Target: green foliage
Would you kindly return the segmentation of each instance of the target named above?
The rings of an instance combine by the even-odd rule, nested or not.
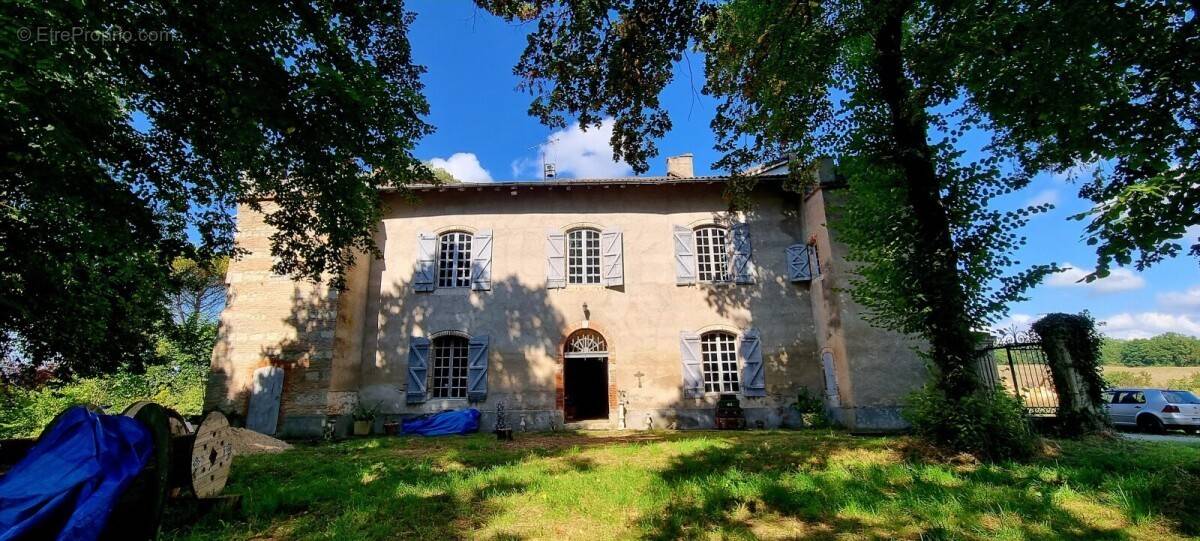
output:
[[[1116,364],[1128,366],[1200,366],[1200,339],[1176,333],[1165,333],[1146,339],[1133,339],[1121,341],[1115,347],[1118,356]]]
[[[351,414],[354,421],[370,421],[375,418],[382,405],[382,402],[376,402],[375,406],[368,407],[362,402],[360,401],[355,404]]]
[[[1060,407],[1057,423],[1063,433],[1073,435],[1099,430],[1107,424],[1103,419],[1102,394],[1106,384],[1100,363],[1103,338],[1096,327],[1095,320],[1087,312],[1077,314],[1051,313],[1031,324],[1031,329],[1040,337],[1055,386],[1059,391]],[[1066,368],[1069,364],[1084,385],[1083,394],[1090,403],[1090,408],[1082,409],[1063,403],[1069,397],[1063,390],[1068,389]],[[1063,345],[1070,359],[1062,358],[1062,351],[1057,344]]]
[[[1150,387],[1152,384],[1152,377],[1150,373],[1146,371],[1134,372],[1119,372],[1114,371],[1105,373],[1104,378],[1106,382],[1105,388],[1126,387]]]
[[[1107,337],[1103,337],[1100,350],[1101,363],[1105,365],[1122,365],[1122,353],[1124,340]]]
[[[812,394],[806,387],[802,387],[798,393],[796,402],[792,403],[792,408],[796,411],[802,414],[820,413],[824,413],[824,404],[820,397]]]
[[[450,172],[440,167],[431,166],[426,164],[432,174],[433,179],[440,184],[461,184],[462,181],[453,176]]]
[[[102,376],[79,378],[67,381],[55,380],[40,386],[6,385],[0,393],[0,438],[36,437],[57,414],[71,405],[88,404],[102,407],[110,413],[118,413],[138,400],[151,400],[185,415],[199,415],[202,411],[212,349],[216,338],[217,324],[194,317],[157,340],[155,364],[138,373],[125,370]]]
[[[1025,408],[1018,399],[1006,393],[981,390],[961,399],[951,400],[936,386],[926,386],[923,390],[915,392],[906,398],[902,416],[913,426],[913,432],[936,445],[957,451],[966,452],[989,460],[1024,459],[1032,456],[1037,448],[1038,438],[1028,420]]]
[[[71,405],[88,404],[100,406],[110,413],[118,413],[138,400],[151,400],[187,416],[201,414],[208,371],[207,367],[191,363],[174,363],[149,367],[143,374],[135,374],[124,371],[101,377],[81,378],[66,384],[55,382],[37,389],[29,389],[13,386],[8,387],[0,398],[0,438],[36,437],[56,415]]]
[[[1196,372],[1189,377],[1173,379],[1167,382],[1166,388],[1175,389],[1190,390],[1200,395],[1200,372]]]
[[[233,253],[234,207],[239,203],[266,212],[266,222],[276,229],[270,248],[279,273],[318,281],[329,275],[336,286],[355,249],[377,252],[372,239],[381,215],[379,188],[398,187],[430,177],[412,148],[431,129],[422,119],[428,109],[406,35],[412,17],[401,0],[365,4],[336,2],[247,5],[238,1],[89,3],[57,0],[45,2],[9,2],[1,8],[0,146],[4,148],[0,185],[4,203],[0,216],[0,350],[9,363],[56,369],[60,376],[105,374],[124,368],[136,371],[152,360],[155,338],[168,316],[166,301],[177,289],[170,271],[179,256],[203,263]],[[69,33],[77,27],[87,32],[50,41],[45,32]]]
[[[996,126],[998,143],[1015,151],[1027,172],[1047,168],[1066,170],[1082,164],[1097,166],[1091,178],[1083,178],[1080,194],[1096,203],[1093,209],[1074,218],[1089,221],[1086,231],[1087,244],[1096,246],[1098,262],[1094,278],[1107,275],[1110,264],[1135,265],[1140,269],[1183,251],[1179,241],[1188,226],[1200,224],[1200,133],[1195,126],[1200,104],[1195,98],[1200,69],[1197,56],[1197,5],[1193,2],[1140,2],[1017,2],[963,3],[925,8],[937,16],[939,33],[951,47],[942,50],[953,57],[931,56],[926,61],[930,66],[956,65],[957,81],[977,109],[987,113]],[[1192,255],[1200,257],[1200,238],[1185,239]]]

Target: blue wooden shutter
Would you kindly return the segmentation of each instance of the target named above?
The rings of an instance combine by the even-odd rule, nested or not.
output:
[[[425,292],[433,291],[435,287],[436,253],[437,238],[434,234],[426,232],[419,232],[418,239],[414,277],[414,291]]]
[[[788,266],[789,281],[794,282],[798,282],[807,281],[812,279],[812,270],[809,245],[803,244],[794,244],[787,247],[786,257]]]
[[[752,253],[752,247],[749,229],[747,223],[734,223],[731,227],[732,243],[731,241],[730,275],[736,284],[749,284],[754,282],[753,269],[751,261]]]
[[[680,343],[683,384],[683,397],[688,398],[694,398],[703,397],[704,393],[700,337],[698,333],[683,331],[680,335]]]
[[[431,341],[424,337],[411,337],[410,342],[407,367],[406,401],[411,404],[424,402],[426,398],[428,360],[430,351]]]
[[[564,288],[566,285],[565,270],[565,258],[564,254],[565,246],[565,236],[560,230],[547,230],[546,237],[547,288]]]
[[[470,338],[468,345],[468,377],[467,396],[469,401],[480,402],[486,400],[487,389],[489,335],[479,335]]]
[[[694,234],[693,229],[683,226],[673,226],[673,240],[677,285],[689,285],[696,283],[696,264]]]
[[[749,397],[759,397],[766,396],[764,370],[762,359],[761,343],[759,333],[756,329],[748,329],[741,337],[738,353],[742,360],[743,368],[742,395]]]
[[[607,229],[601,232],[601,255],[602,259],[601,266],[602,281],[604,286],[618,286],[623,285],[623,233],[618,229]]]
[[[492,268],[493,234],[491,229],[485,229],[474,234],[472,240],[472,252],[473,250],[471,273],[471,289],[476,290],[492,290]]]

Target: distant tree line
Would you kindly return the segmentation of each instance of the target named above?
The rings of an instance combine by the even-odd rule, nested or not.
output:
[[[1122,340],[1124,339],[1107,338],[1102,347],[1101,355],[1103,363],[1107,365],[1142,366],[1200,366],[1200,339],[1176,333],[1164,333],[1151,338]]]

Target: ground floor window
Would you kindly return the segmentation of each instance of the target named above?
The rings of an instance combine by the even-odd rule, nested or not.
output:
[[[701,347],[704,378],[704,392],[723,393],[735,393],[739,391],[738,367],[736,352],[736,338],[733,334],[725,332],[712,332],[701,335]]]
[[[451,335],[434,338],[432,346],[432,397],[437,398],[465,398],[467,389],[468,339],[464,337]]]

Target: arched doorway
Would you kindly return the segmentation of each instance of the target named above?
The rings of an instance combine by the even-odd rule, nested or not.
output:
[[[566,422],[600,419],[607,419],[609,415],[608,376],[608,351],[606,339],[597,331],[590,329],[581,329],[572,334],[568,339],[564,348],[563,384],[564,390],[563,414]]]

